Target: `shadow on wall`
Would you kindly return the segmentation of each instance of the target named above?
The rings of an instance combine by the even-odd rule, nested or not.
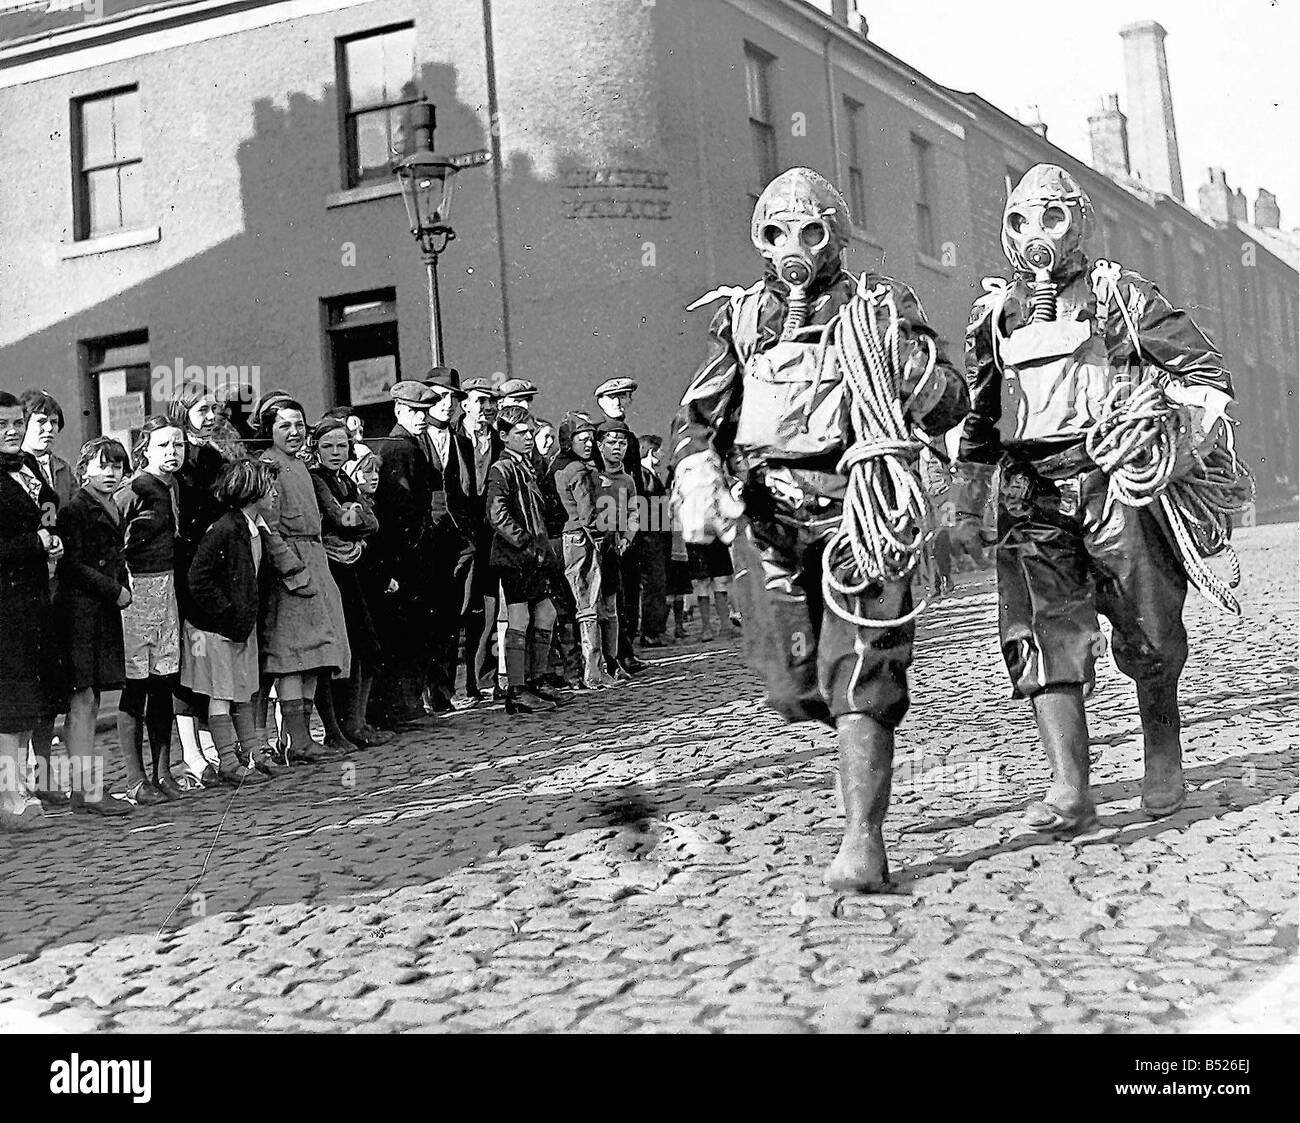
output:
[[[16,392],[34,384],[46,384],[62,403],[68,424],[58,451],[73,458],[81,442],[100,432],[98,388],[86,365],[85,343],[147,331],[152,375],[149,412],[158,413],[188,367],[203,367],[210,381],[243,383],[250,399],[266,388],[282,387],[301,397],[311,420],[344,399],[336,391],[325,300],[395,289],[399,342],[398,377],[420,378],[429,367],[426,281],[399,196],[327,208],[325,197],[341,189],[339,117],[332,85],[317,99],[295,92],[282,107],[269,98],[253,102],[254,133],[237,147],[244,232],[1,349],[4,388]],[[507,237],[503,255],[498,245],[492,183],[488,169],[463,172],[452,216],[461,235],[444,261],[440,281],[447,354],[465,378],[505,370],[500,253],[512,307],[536,303],[550,310],[580,305],[583,298],[553,284],[557,272],[543,260],[558,253],[553,240],[566,235],[565,254],[583,253],[616,274],[597,230],[566,230],[593,224],[538,221],[561,207],[561,186],[535,176],[529,157],[518,154],[504,171]],[[543,385],[538,411],[557,418],[569,408],[591,408],[590,389],[614,372],[599,356],[617,351],[614,339],[581,341],[583,318],[600,313],[578,307],[571,323],[555,314],[555,334],[569,337],[566,363],[516,370]],[[456,99],[457,68],[440,64],[422,68],[421,88],[438,110],[437,148],[447,152],[489,147],[479,108]],[[170,209],[203,204],[197,189],[158,208],[166,244]],[[369,435],[387,431],[393,420],[386,405],[366,425]],[[84,269],[112,268],[112,254],[58,265]],[[560,162],[567,175],[580,177],[585,165],[568,154]],[[543,352],[562,355],[566,346],[553,341]],[[594,268],[582,280],[589,290],[598,276]],[[155,253],[148,245],[116,253]]]

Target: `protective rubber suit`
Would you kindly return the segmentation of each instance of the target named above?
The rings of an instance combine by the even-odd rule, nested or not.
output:
[[[1079,833],[1096,823],[1088,784],[1088,740],[1082,699],[1092,689],[1096,657],[1106,649],[1096,613],[1103,612],[1114,626],[1114,654],[1120,670],[1136,682],[1147,757],[1142,806],[1153,817],[1172,813],[1184,801],[1176,685],[1188,651],[1181,615],[1188,582],[1159,505],[1131,506],[1110,500],[1110,477],[1093,459],[1098,428],[1135,385],[1154,384],[1178,412],[1180,456],[1187,458],[1218,434],[1233,390],[1222,356],[1187,313],[1172,306],[1152,282],[1118,264],[1090,261],[1085,245],[1093,224],[1092,203],[1070,175],[1054,165],[1037,165],[1014,187],[1005,210],[1001,242],[1015,273],[1011,281],[987,280],[966,332],[966,363],[973,404],[961,441],[955,497],[959,541],[974,544],[993,469],[1000,464],[997,563],[1002,651],[1016,696],[1031,698],[1055,781],[1045,799],[1029,808],[1028,825],[1061,834]]]
[[[916,298],[908,287],[883,276],[850,277],[840,263],[852,226],[844,198],[827,180],[807,168],[782,172],[763,192],[752,215],[751,240],[767,262],[763,279],[746,289],[718,289],[692,307],[726,295],[728,303],[712,318],[709,353],[684,396],[669,439],[677,514],[687,541],[731,540],[747,660],[765,678],[769,704],[791,721],[820,720],[838,728],[846,821],[845,841],[825,880],[834,887],[870,890],[889,880],[881,829],[888,801],[894,730],[908,709],[907,670],[912,660],[913,624],[879,627],[856,625],[823,608],[821,577],[826,544],[839,526],[848,477],[840,462],[854,438],[843,366],[827,338],[827,327],[860,291],[873,291],[897,310],[902,364],[901,395],[907,417],[928,434],[940,434],[958,424],[969,408],[965,381],[944,356]],[[912,610],[909,581],[875,585],[857,600],[858,615],[893,622]]]

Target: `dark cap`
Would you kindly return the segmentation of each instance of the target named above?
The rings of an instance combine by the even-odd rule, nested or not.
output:
[[[430,387],[421,382],[410,380],[403,380],[393,385],[390,390],[390,394],[395,402],[419,409],[430,409],[436,402],[438,397]]]
[[[459,374],[455,368],[438,366],[430,369],[423,380],[424,385],[441,393],[452,393],[460,397],[464,397],[464,392],[460,389]]]
[[[621,419],[607,419],[599,424],[596,428],[597,441],[610,433],[622,433],[630,442],[633,438],[632,431],[625,421]]]

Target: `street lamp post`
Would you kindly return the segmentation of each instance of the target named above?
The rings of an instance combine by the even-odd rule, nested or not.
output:
[[[486,163],[490,155],[483,150],[453,155],[438,154],[433,149],[436,121],[435,106],[421,99],[412,109],[415,151],[395,164],[394,171],[400,186],[412,235],[416,238],[426,270],[430,319],[429,340],[433,366],[442,366],[444,349],[438,281],[438,258],[457,234],[448,222],[454,187],[454,175],[463,168]]]

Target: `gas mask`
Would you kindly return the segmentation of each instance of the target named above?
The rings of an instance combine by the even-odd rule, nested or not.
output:
[[[1004,251],[1015,270],[1031,274],[1032,309],[1031,322],[1055,321],[1059,278],[1067,278],[1081,270],[1087,263],[1083,244],[1093,225],[1093,205],[1078,183],[1061,167],[1041,163],[1031,168],[1008,196],[1000,238]]]
[[[780,174],[762,192],[754,211],[751,226],[752,243],[772,265],[775,273],[789,288],[788,308],[780,339],[789,340],[806,323],[808,311],[808,290],[818,277],[838,268],[840,256],[849,239],[851,221],[845,200],[838,190],[819,174],[807,168],[792,168]]]

